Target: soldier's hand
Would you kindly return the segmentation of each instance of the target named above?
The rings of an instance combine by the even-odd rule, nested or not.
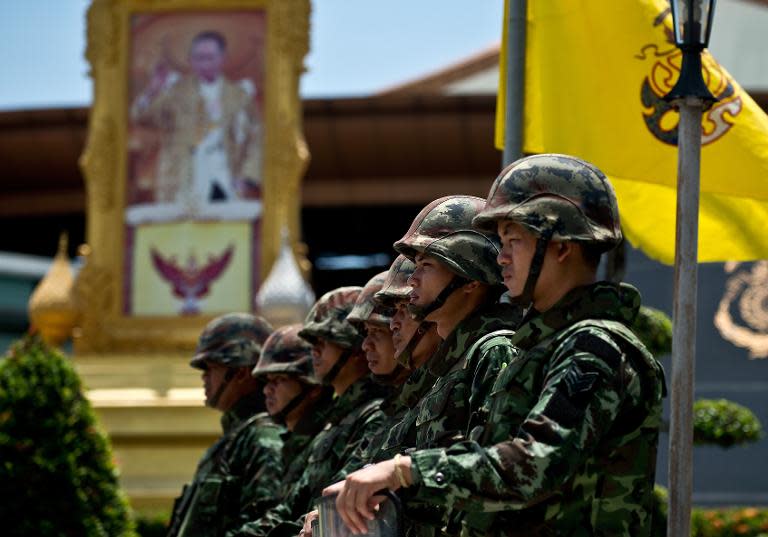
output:
[[[394,491],[400,488],[401,483],[396,471],[394,458],[365,468],[349,475],[345,480],[324,489],[323,495],[331,495],[337,493],[336,508],[341,518],[354,534],[360,534],[368,532],[367,521],[374,519],[378,506],[385,498],[384,496],[374,496],[376,492],[385,488]],[[401,464],[405,462],[410,463],[410,458],[402,458]]]
[[[316,520],[319,516],[318,510],[314,510],[306,514],[303,528],[300,533],[300,537],[312,537],[313,534],[312,529],[312,521]]]

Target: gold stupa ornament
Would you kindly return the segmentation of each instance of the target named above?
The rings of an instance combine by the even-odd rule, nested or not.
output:
[[[256,297],[256,306],[258,312],[276,326],[302,322],[315,300],[314,292],[305,279],[290,243],[288,231],[284,228],[282,234],[282,241],[280,250],[277,258],[267,277],[264,281]]]
[[[77,312],[73,296],[74,274],[67,253],[68,238],[66,234],[61,234],[59,241],[58,251],[49,270],[32,293],[28,305],[29,316],[32,327],[38,331],[46,342],[56,345],[60,345],[70,337],[77,319]]]

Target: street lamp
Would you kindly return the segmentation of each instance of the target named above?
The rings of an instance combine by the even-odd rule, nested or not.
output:
[[[700,189],[701,122],[703,110],[716,101],[707,87],[702,75],[701,51],[708,46],[716,0],[671,0],[675,40],[682,53],[682,64],[678,81],[665,99],[674,103],[678,108],[680,117],[678,129],[678,172],[673,316],[672,369],[670,417],[669,472],[669,504],[667,534],[676,537],[690,535],[693,452],[693,404],[695,363],[698,221]]]
[[[680,75],[676,84],[665,98],[671,101],[687,97],[698,97],[708,104],[717,101],[707,87],[701,73],[702,69],[701,56],[702,50],[708,47],[715,6],[715,0],[671,0],[674,33],[676,45],[682,50],[682,63]]]

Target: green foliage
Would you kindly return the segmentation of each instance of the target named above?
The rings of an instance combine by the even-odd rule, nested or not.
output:
[[[44,344],[38,337],[30,336],[15,344],[0,363],[0,518],[3,536],[19,536],[126,537],[135,535],[126,500],[119,488],[108,442],[104,434],[98,430],[92,408],[83,394],[80,381],[72,366],[62,354]]]
[[[164,514],[144,515],[140,514],[136,516],[136,533],[141,537],[165,537],[168,530],[168,524],[170,517],[170,513],[162,513]]]
[[[694,402],[694,444],[699,445],[718,445],[725,448],[740,444],[744,444],[757,441],[761,436],[761,424],[754,414],[746,407],[724,399],[714,400],[701,399]]]
[[[710,509],[694,508],[691,515],[691,537],[768,537],[768,509],[751,507],[744,508]],[[666,537],[668,491],[664,487],[656,486],[654,493],[654,499],[652,537]]]
[[[652,354],[658,358],[664,355],[671,353],[672,339],[672,321],[665,313],[659,310],[645,306],[641,306],[640,310],[631,328],[638,337]]]
[[[691,533],[693,537],[759,537],[768,534],[768,510],[751,507],[746,508],[726,509],[695,509],[692,514],[691,527]]]

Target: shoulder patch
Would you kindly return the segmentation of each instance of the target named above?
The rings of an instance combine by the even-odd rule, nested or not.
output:
[[[602,359],[613,369],[618,369],[621,363],[621,358],[622,354],[619,350],[612,346],[603,339],[591,333],[586,332],[576,336],[576,340],[573,347],[579,350],[590,353]]]

